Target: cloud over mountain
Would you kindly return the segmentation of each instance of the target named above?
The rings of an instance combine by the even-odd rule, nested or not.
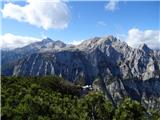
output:
[[[136,48],[140,45],[145,43],[146,44],[151,48],[154,49],[160,49],[160,31],[156,30],[141,30],[137,28],[133,28],[129,30],[128,33],[128,34],[126,38],[126,42],[131,46]]]
[[[1,44],[0,48],[1,47],[3,49],[12,49],[20,47],[22,47],[31,43],[42,40],[37,38],[25,36],[19,36],[9,33],[7,33],[2,36],[0,36]]]

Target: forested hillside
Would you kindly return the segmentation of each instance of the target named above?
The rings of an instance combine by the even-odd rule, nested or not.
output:
[[[110,101],[109,101],[100,93],[92,91],[85,95],[83,93],[81,85],[74,85],[61,78],[54,76],[48,76],[46,77],[1,77],[1,89],[1,116],[2,120],[143,120],[147,119],[156,120],[160,119],[160,111],[155,110],[149,112],[144,109],[138,101],[134,101],[129,98],[124,99],[117,108],[113,107]]]

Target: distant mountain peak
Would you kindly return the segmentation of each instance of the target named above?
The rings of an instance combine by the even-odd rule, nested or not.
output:
[[[54,42],[59,43],[64,43],[64,42],[60,40],[57,40]]]
[[[102,42],[108,41],[111,42],[116,42],[117,40],[117,38],[111,35],[107,36],[105,36],[98,40]]]
[[[139,49],[144,51],[147,52],[151,52],[152,50],[147,46],[148,45],[144,43],[140,45],[139,48]]]
[[[107,38],[111,40],[113,40],[117,38],[112,35],[107,36]]]
[[[47,43],[49,42],[53,42],[54,41],[50,38],[48,37],[46,38],[45,38],[41,41]]]
[[[60,47],[61,49],[61,47],[65,47],[66,45],[63,41],[59,40],[56,40],[53,44],[53,46],[57,46],[56,45]]]

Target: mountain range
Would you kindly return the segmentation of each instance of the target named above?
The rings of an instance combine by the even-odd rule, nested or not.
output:
[[[133,48],[127,45],[127,43],[121,41],[113,36],[105,36],[103,37],[95,37],[84,41],[78,45],[74,45],[66,44],[59,40],[55,41],[49,38],[44,39],[39,42],[32,43],[24,47],[6,51],[7,50],[1,50],[1,74],[5,76],[38,76],[55,75],[60,76],[72,82],[77,84],[92,85],[94,89],[103,92],[109,100],[110,99],[116,106],[124,97],[128,96],[136,100],[140,101],[145,107],[149,109],[156,108],[160,108],[160,51],[151,49],[145,44],[141,45],[137,48]]]

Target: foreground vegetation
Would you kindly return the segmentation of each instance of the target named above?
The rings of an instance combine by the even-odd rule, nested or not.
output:
[[[128,98],[123,101],[115,110],[109,101],[105,99],[103,95],[99,93],[91,91],[86,95],[82,95],[82,90],[80,86],[74,85],[66,81],[61,78],[54,76],[49,76],[47,77],[1,77],[1,84],[2,85],[1,92],[1,116],[2,120],[142,120],[147,119],[147,115],[146,110],[142,107],[140,103],[136,101],[132,101],[132,100]],[[155,120],[159,120],[160,116],[157,111],[153,113],[150,119]]]

